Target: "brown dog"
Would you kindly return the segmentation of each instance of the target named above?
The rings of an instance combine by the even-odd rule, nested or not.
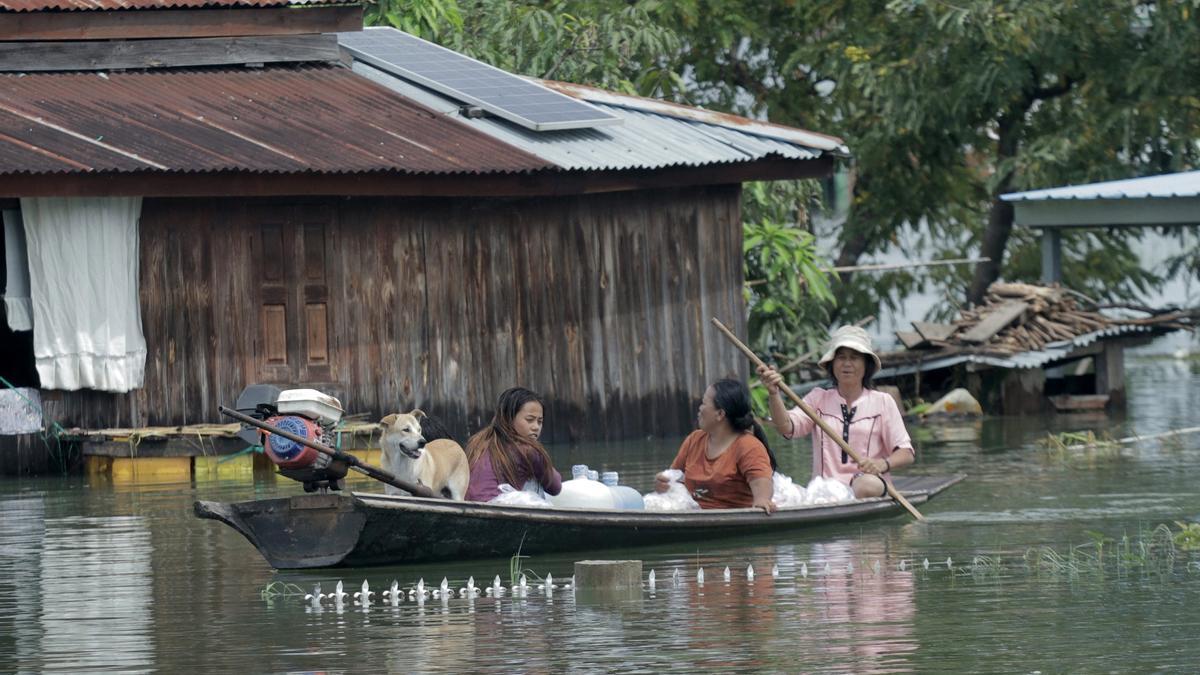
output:
[[[438,439],[427,443],[422,435],[421,422],[426,416],[422,410],[415,409],[409,413],[397,413],[388,415],[381,420],[383,432],[380,442],[383,466],[402,480],[423,485],[454,500],[463,501],[469,482],[469,466],[465,452],[459,444],[449,439]],[[388,485],[386,489],[387,494],[408,494],[398,488]]]

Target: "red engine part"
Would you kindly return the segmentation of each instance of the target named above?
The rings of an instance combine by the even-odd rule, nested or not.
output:
[[[263,432],[266,437],[264,444],[265,453],[275,464],[285,469],[301,469],[320,466],[329,462],[326,456],[314,449],[297,442],[269,432]],[[317,423],[309,419],[294,415],[281,415],[267,419],[266,423],[301,437],[317,442],[322,442],[322,429]]]

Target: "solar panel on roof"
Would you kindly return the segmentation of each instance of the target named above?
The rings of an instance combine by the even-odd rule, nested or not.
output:
[[[338,33],[339,43],[357,59],[439,92],[461,102],[481,108],[497,116],[536,131],[586,128],[621,123],[620,118],[593,106],[448,49],[392,28],[367,28],[362,31]]]

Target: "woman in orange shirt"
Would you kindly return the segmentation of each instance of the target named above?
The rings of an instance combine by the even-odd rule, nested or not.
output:
[[[776,509],[772,499],[775,461],[768,448],[764,432],[754,419],[749,392],[744,383],[730,379],[722,379],[706,389],[697,414],[697,429],[684,440],[670,468],[684,471],[684,484],[701,508],[759,508],[768,514]],[[655,488],[657,492],[667,492],[670,482],[661,473],[657,478]]]

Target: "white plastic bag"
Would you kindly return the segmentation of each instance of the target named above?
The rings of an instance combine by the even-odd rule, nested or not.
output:
[[[807,487],[808,504],[814,505],[838,503],[855,500],[854,492],[849,486],[835,479],[828,479],[818,476],[812,479]]]
[[[487,503],[510,506],[519,506],[549,508],[551,504],[547,499],[537,492],[526,490],[517,490],[507,483],[503,483],[498,486],[501,493]]]
[[[683,483],[683,471],[670,469],[660,473],[670,480],[670,487],[666,493],[651,492],[643,495],[644,506],[646,511],[680,511],[699,510],[700,506],[692,497]]]
[[[805,488],[794,483],[791,478],[777,471],[773,475],[773,495],[772,500],[778,508],[800,506],[808,504],[807,492]]]

